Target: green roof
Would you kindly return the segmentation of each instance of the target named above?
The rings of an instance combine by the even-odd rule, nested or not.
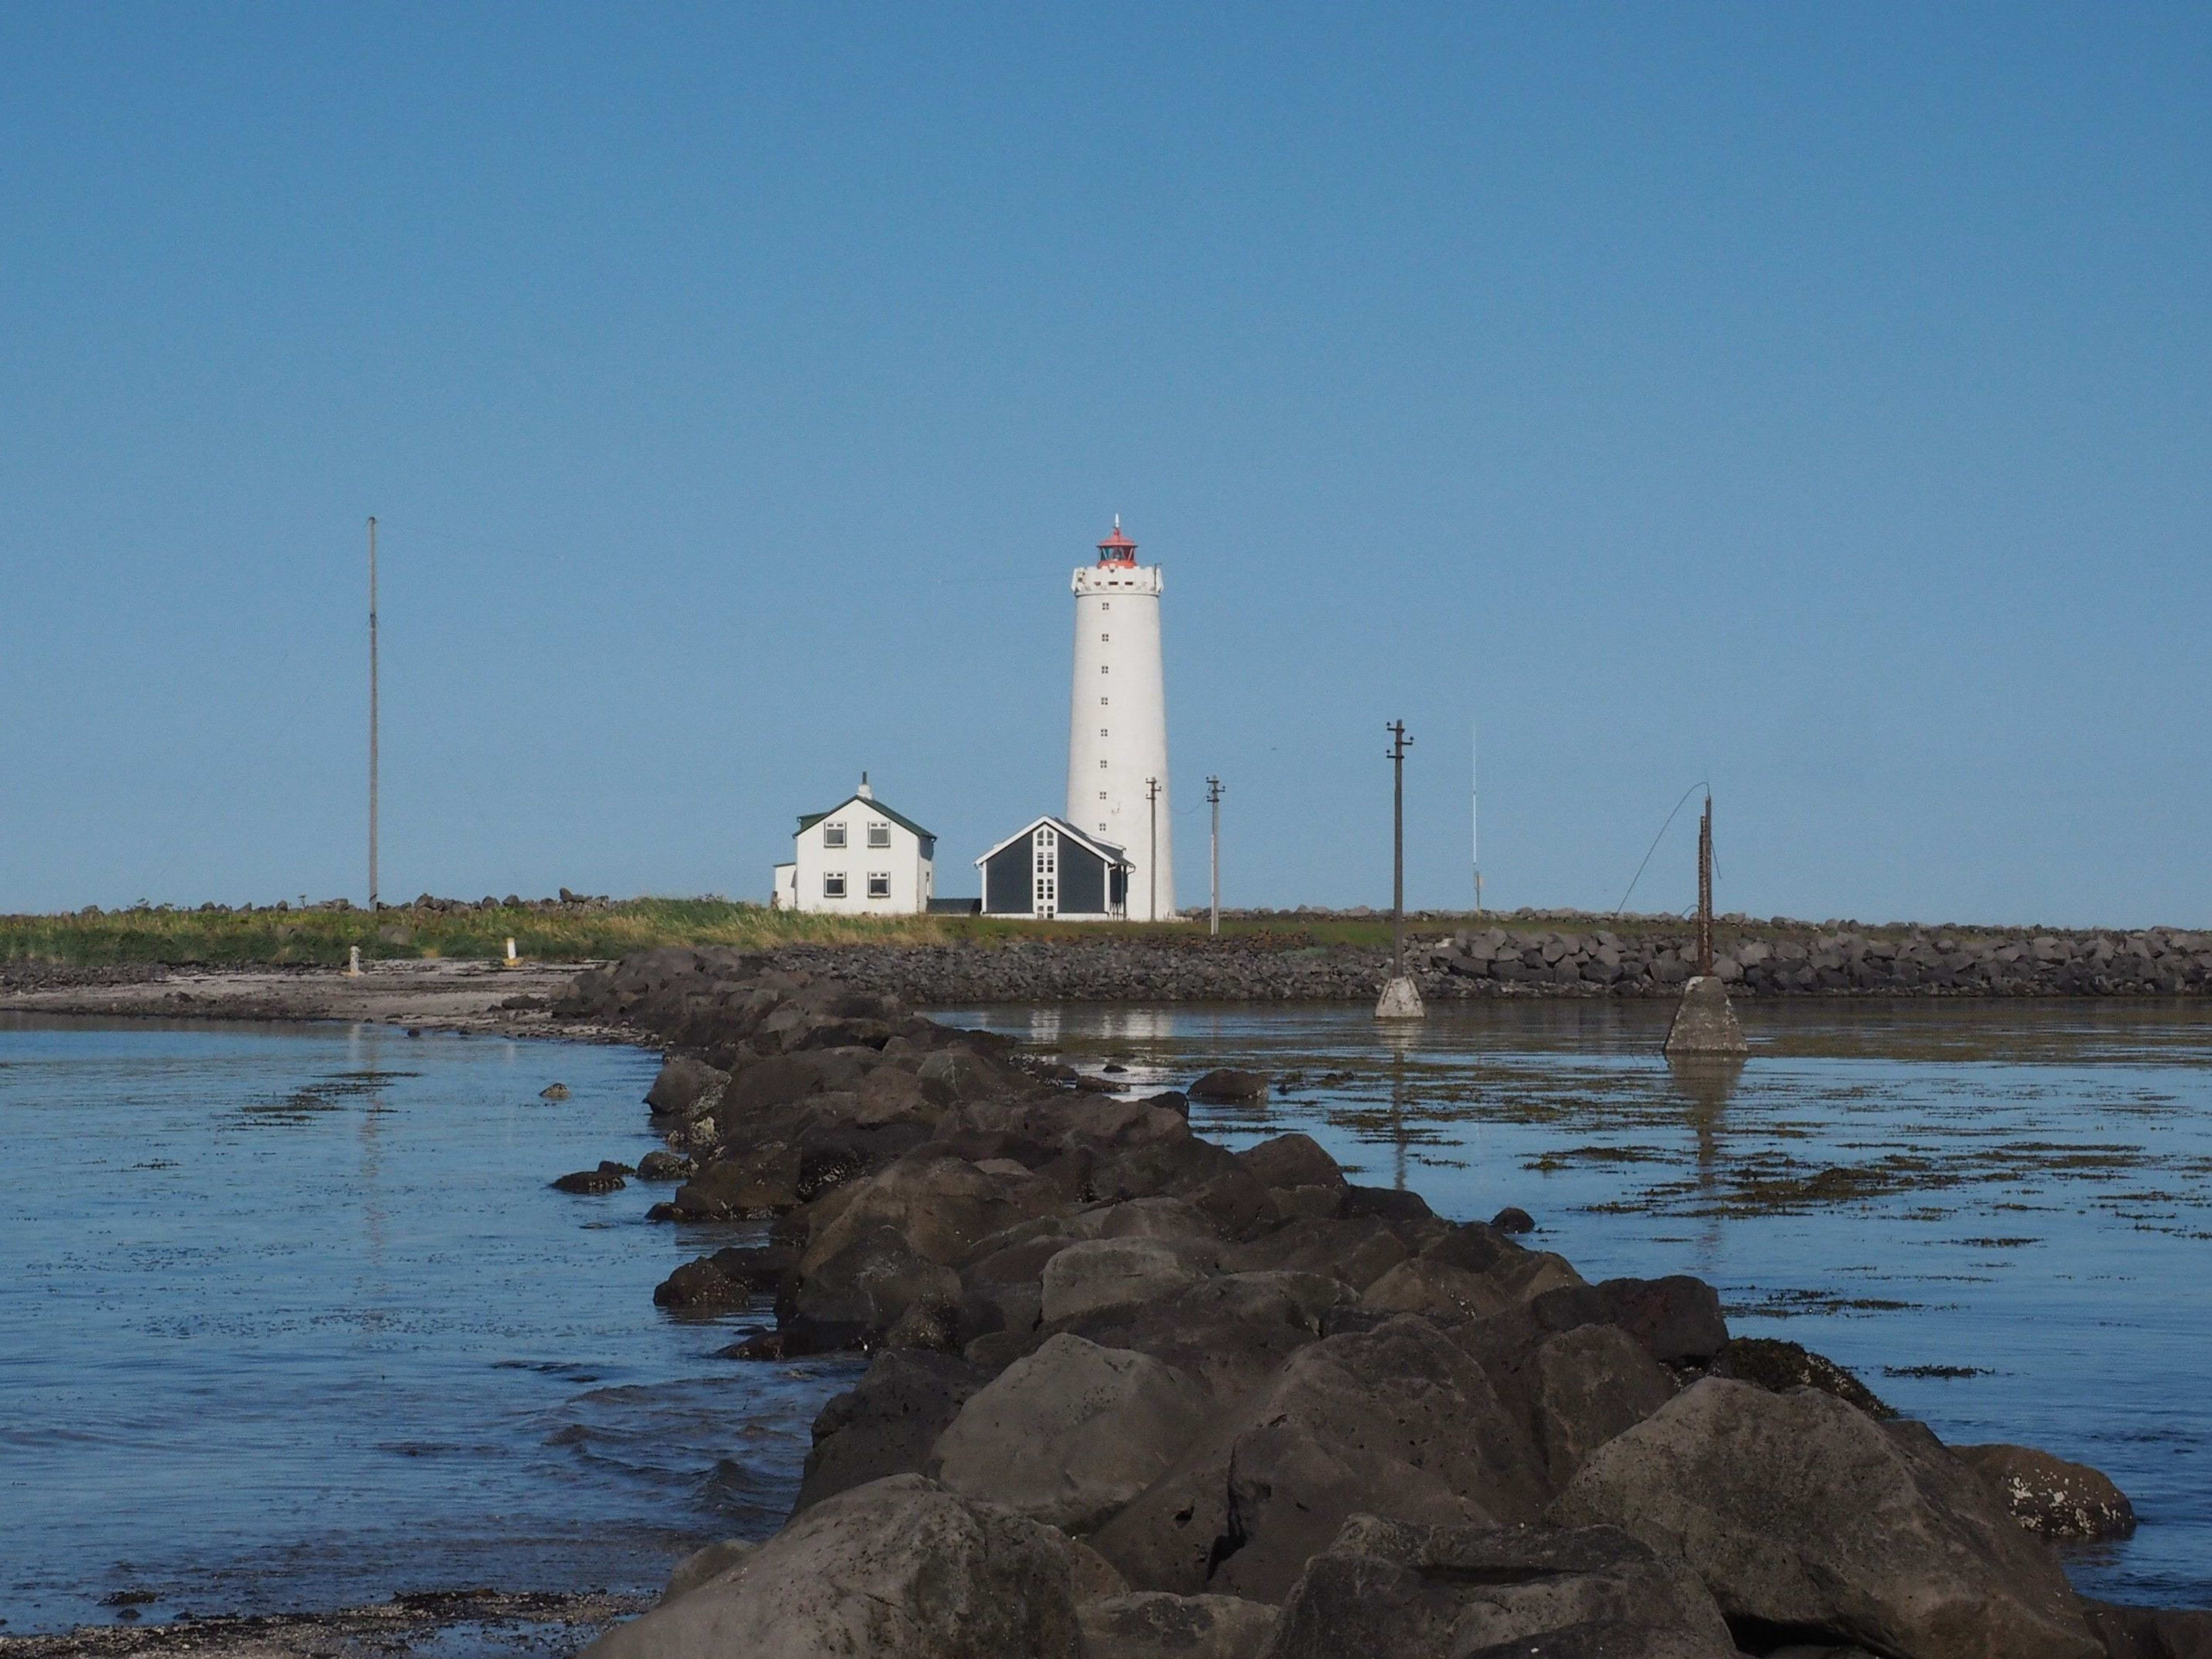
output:
[[[854,793],[825,811],[800,816],[797,833],[802,833],[830,816],[857,802],[863,803],[868,810],[898,824],[923,839],[933,842],[936,838],[933,833],[889,806],[879,799]]]

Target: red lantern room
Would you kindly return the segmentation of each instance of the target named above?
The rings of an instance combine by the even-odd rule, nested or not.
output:
[[[1123,534],[1118,514],[1115,515],[1112,534],[1098,544],[1099,563],[1127,566],[1134,566],[1137,544]]]

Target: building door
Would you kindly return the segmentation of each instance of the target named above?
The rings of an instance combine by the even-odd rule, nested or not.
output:
[[[1033,915],[1042,919],[1053,919],[1057,914],[1058,881],[1057,852],[1058,838],[1055,830],[1042,826],[1033,835],[1032,865]]]

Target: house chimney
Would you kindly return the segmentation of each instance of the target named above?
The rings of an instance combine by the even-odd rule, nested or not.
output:
[[[873,799],[872,791],[868,780],[868,775],[864,769],[856,794],[862,799]]]

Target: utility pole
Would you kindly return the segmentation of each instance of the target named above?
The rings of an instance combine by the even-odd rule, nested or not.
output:
[[[1473,873],[1474,915],[1479,919],[1482,912],[1482,884],[1480,863],[1479,771],[1479,724],[1471,726],[1471,850]]]
[[[1709,976],[1713,973],[1714,956],[1712,902],[1712,801],[1709,792],[1705,802],[1698,841],[1698,974]]]
[[[1218,776],[1209,775],[1206,781],[1208,787],[1207,799],[1211,807],[1211,887],[1210,936],[1218,937],[1220,915],[1219,890],[1219,841],[1220,803],[1224,793]]]
[[[1148,878],[1150,888],[1147,921],[1158,921],[1158,805],[1159,786],[1157,776],[1146,779],[1149,823]]]
[[[378,908],[379,726],[378,610],[377,595],[377,520],[373,515],[368,519],[368,584],[369,726],[368,738],[368,906],[372,914]]]
[[[1394,765],[1394,896],[1393,900],[1394,979],[1404,978],[1403,876],[1403,759],[1412,741],[1407,735],[1404,722],[1401,720],[1389,723],[1385,729],[1393,734],[1393,748],[1389,756]]]
[[[1387,754],[1394,767],[1394,853],[1393,921],[1394,963],[1391,979],[1383,990],[1376,1011],[1377,1018],[1420,1018],[1425,1015],[1418,988],[1406,974],[1404,954],[1403,852],[1403,761],[1412,742],[1401,719],[1385,726],[1393,738],[1393,747]]]

